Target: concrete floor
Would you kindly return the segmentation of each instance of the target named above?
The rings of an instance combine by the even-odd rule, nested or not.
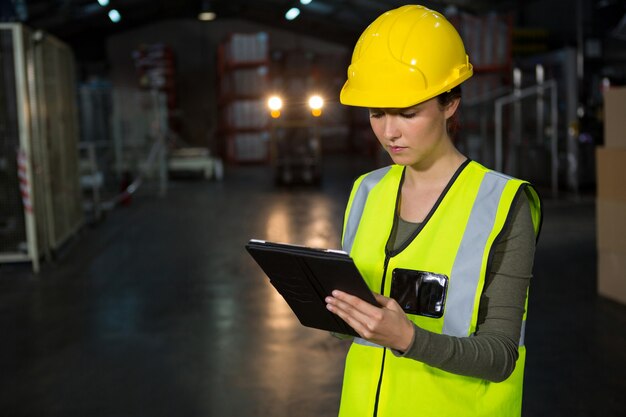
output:
[[[349,345],[322,332],[302,327],[242,247],[250,237],[338,248],[343,210],[352,179],[368,167],[367,162],[347,157],[326,159],[322,188],[275,188],[267,167],[247,167],[227,171],[224,182],[172,181],[166,199],[147,194],[135,197],[130,206],[114,210],[100,225],[87,227],[36,277],[27,264],[0,264],[0,417],[54,416],[81,417],[287,416],[312,417],[335,416],[338,408],[344,355]],[[594,203],[590,197],[575,201],[546,199],[544,224],[531,291],[527,335],[528,354],[524,403],[524,417],[626,416],[626,307],[596,296]]]

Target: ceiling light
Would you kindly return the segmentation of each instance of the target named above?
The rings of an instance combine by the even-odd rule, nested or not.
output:
[[[300,0],[300,3],[303,5],[307,5],[311,3],[313,1],[311,0]]]
[[[109,5],[109,0],[98,0],[98,4],[103,7],[105,7]]]
[[[121,14],[115,9],[111,9],[108,13],[108,15],[110,19],[113,23],[118,23],[121,19]]]
[[[286,12],[285,17],[288,20],[294,20],[300,14],[300,10],[297,8],[295,7],[290,9]]]
[[[213,12],[202,12],[198,14],[198,19],[202,21],[211,21],[215,19],[216,18],[216,14]]]
[[[215,20],[217,16],[214,10],[211,6],[211,2],[208,0],[202,0],[200,10],[198,14],[198,19],[202,21],[210,21]]]

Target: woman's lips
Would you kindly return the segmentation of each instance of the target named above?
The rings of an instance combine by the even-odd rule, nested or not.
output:
[[[391,153],[399,153],[406,149],[406,147],[396,146],[389,146],[388,148]]]

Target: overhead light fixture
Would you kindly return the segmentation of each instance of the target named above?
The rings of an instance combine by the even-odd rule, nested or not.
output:
[[[198,19],[202,21],[210,21],[215,20],[217,16],[215,12],[213,10],[210,4],[210,0],[203,0],[202,2],[201,9],[198,15]]]
[[[110,19],[113,23],[118,23],[121,19],[121,14],[115,9],[111,9],[108,13],[108,15]]]
[[[290,9],[285,13],[285,18],[288,20],[293,20],[299,16],[300,12],[300,11],[298,8],[294,7]]]
[[[216,16],[216,13],[212,12],[200,12],[198,15],[198,19],[202,21],[210,21],[215,20]]]
[[[109,5],[109,0],[98,0],[98,4],[103,7],[105,7]]]
[[[300,0],[300,3],[303,5],[307,5],[311,3],[313,1],[311,0]]]

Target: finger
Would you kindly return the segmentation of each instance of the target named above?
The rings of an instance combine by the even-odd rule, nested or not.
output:
[[[340,308],[336,308],[332,311],[338,316],[358,333],[363,339],[372,339],[377,333],[376,328],[377,322],[353,309],[347,310]]]
[[[356,296],[337,290],[332,292],[334,297],[331,297],[330,303],[364,325],[370,328],[378,322],[382,317],[382,312],[380,308],[372,305]]]
[[[384,308],[395,311],[399,312],[403,312],[403,310],[400,306],[395,299],[391,298],[375,293],[374,294],[375,298],[378,303]]]
[[[352,323],[359,323],[364,324],[371,321],[369,315],[365,313],[350,303],[357,297],[348,298],[348,302],[335,297],[326,297],[327,305],[329,310],[339,316],[346,321]]]
[[[358,297],[344,292],[339,290],[335,290],[332,292],[332,296],[337,299],[350,305],[359,311],[365,314],[371,314],[377,311],[378,307],[371,304],[365,301]]]
[[[331,312],[335,314],[339,317],[351,327],[360,335],[363,336],[364,325],[352,315],[340,308],[335,305],[329,304],[328,303],[327,307]]]
[[[386,306],[391,298],[389,298],[380,294],[376,293],[374,293],[374,296],[377,302],[382,306]]]
[[[358,298],[345,293],[335,293],[339,298],[332,297],[328,297],[328,309],[340,317],[363,337],[366,338],[372,337],[377,331],[377,329],[384,317],[384,313],[381,309],[370,304]],[[352,303],[358,304],[356,308]],[[359,307],[363,308],[362,311]]]

